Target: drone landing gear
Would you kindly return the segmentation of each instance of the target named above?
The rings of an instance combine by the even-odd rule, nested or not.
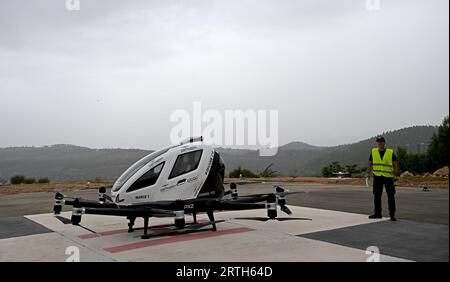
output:
[[[197,213],[195,212],[193,212],[193,224],[198,224],[197,219]]]
[[[144,233],[143,237],[148,235],[147,231],[148,233],[149,218],[150,217],[146,217],[142,218],[144,219]]]
[[[128,227],[128,233],[130,233],[134,231],[133,227],[135,223],[136,217],[131,216],[126,218],[129,220]]]
[[[212,231],[217,231],[216,224],[213,211],[211,210],[210,210],[206,212],[208,213],[207,214],[211,224],[212,224]]]

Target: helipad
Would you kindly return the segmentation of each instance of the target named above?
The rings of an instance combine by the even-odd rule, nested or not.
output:
[[[195,232],[174,234],[173,220],[169,218],[152,218],[150,222],[153,227],[151,239],[141,239],[142,228],[132,233],[127,233],[127,223],[126,219],[107,216],[85,215],[82,220],[82,227],[63,223],[51,214],[38,214],[15,218],[6,224],[4,218],[2,226],[9,226],[10,232],[2,231],[0,239],[0,261],[65,261],[71,258],[74,249],[79,250],[79,261],[251,261],[358,261],[363,262],[374,258],[373,253],[365,250],[380,250],[380,261],[401,261],[420,260],[431,261],[448,260],[448,226],[444,226],[447,230],[441,230],[443,225],[424,223],[417,227],[413,221],[390,222],[386,219],[376,220],[369,220],[366,215],[303,207],[289,206],[295,214],[291,217],[280,214],[280,221],[261,221],[248,219],[251,217],[265,217],[265,210],[258,210],[216,213],[216,220],[220,221],[217,232],[209,231],[210,226],[205,226]],[[428,233],[426,245],[420,232]],[[70,219],[70,212],[63,212],[61,216]],[[199,215],[201,222],[207,222],[206,215]],[[142,226],[142,221],[137,220],[136,227]],[[286,218],[298,218],[294,220],[282,220]],[[415,232],[408,232],[410,228],[415,228]],[[187,217],[188,222],[192,219]]]

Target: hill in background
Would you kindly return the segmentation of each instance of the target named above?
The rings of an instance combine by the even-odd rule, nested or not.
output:
[[[34,178],[49,177],[51,181],[70,181],[104,179],[114,180],[126,169],[137,160],[152,152],[147,150],[131,149],[93,149],[71,145],[55,145],[42,147],[13,147],[0,149],[0,180],[9,180],[11,176],[19,174]],[[374,145],[374,136],[365,140],[355,143],[329,147],[314,146],[301,142],[292,142],[280,147],[277,154],[271,157],[260,157],[257,151],[219,148],[228,172],[239,166],[257,172],[263,170],[269,163],[274,163],[273,169],[286,176],[311,176],[320,175],[323,167],[334,161],[338,161],[342,164],[357,164],[361,167],[366,166],[371,149]],[[399,146],[404,147],[411,152],[417,152],[418,148],[424,153],[437,127],[431,126],[415,126],[394,131],[383,133],[387,140],[387,145],[395,150]]]
[[[228,171],[239,166],[249,169],[255,172],[262,171],[269,163],[274,163],[273,169],[286,176],[316,176],[321,175],[321,169],[325,166],[334,161],[339,161],[342,165],[351,164],[358,164],[359,167],[366,167],[371,149],[376,145],[373,137],[355,143],[329,147],[312,146],[301,142],[293,142],[280,147],[277,154],[272,157],[260,157],[257,151],[244,150],[240,150],[238,155],[236,150],[226,149],[219,149],[224,160],[227,165]],[[431,140],[432,135],[437,131],[437,127],[431,126],[415,126],[389,132],[383,133],[387,142],[387,146],[396,150],[398,146],[403,147],[412,152],[416,153],[419,147],[421,152],[424,152]]]
[[[150,153],[152,151],[133,149],[93,149],[71,145],[52,145],[54,146],[36,147],[13,147],[0,149],[0,179],[4,179],[9,180],[11,176],[19,174],[34,178],[49,177],[52,182],[57,181],[70,181],[102,179],[115,179],[134,162],[138,159]]]

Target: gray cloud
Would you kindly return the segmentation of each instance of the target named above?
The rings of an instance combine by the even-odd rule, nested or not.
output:
[[[381,1],[381,11],[367,12],[364,0],[332,1],[106,1],[81,0],[81,11],[66,11],[64,0],[4,1],[0,3],[0,146],[70,143],[98,147],[130,147],[153,148],[162,146],[169,142],[170,114],[173,110],[185,108],[191,111],[193,101],[202,101],[205,109],[278,109],[280,113],[280,143],[298,140],[320,145],[330,145],[351,142],[385,131],[416,124],[438,124],[448,112],[448,1],[409,1],[403,0]]]

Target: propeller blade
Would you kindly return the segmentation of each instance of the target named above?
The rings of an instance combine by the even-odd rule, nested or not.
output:
[[[283,195],[285,196],[286,195],[299,194],[308,193],[308,191],[296,191],[294,192],[284,192],[278,193],[276,194]]]
[[[296,191],[294,192],[274,192],[257,194],[243,195],[239,197],[241,198],[245,198],[262,197],[267,196],[272,194],[285,196],[286,195],[299,194],[308,193],[308,191]]]
[[[215,210],[240,210],[259,209],[264,208],[267,206],[265,204],[251,203],[240,202],[226,201],[220,201],[222,202],[213,203],[213,206]]]

